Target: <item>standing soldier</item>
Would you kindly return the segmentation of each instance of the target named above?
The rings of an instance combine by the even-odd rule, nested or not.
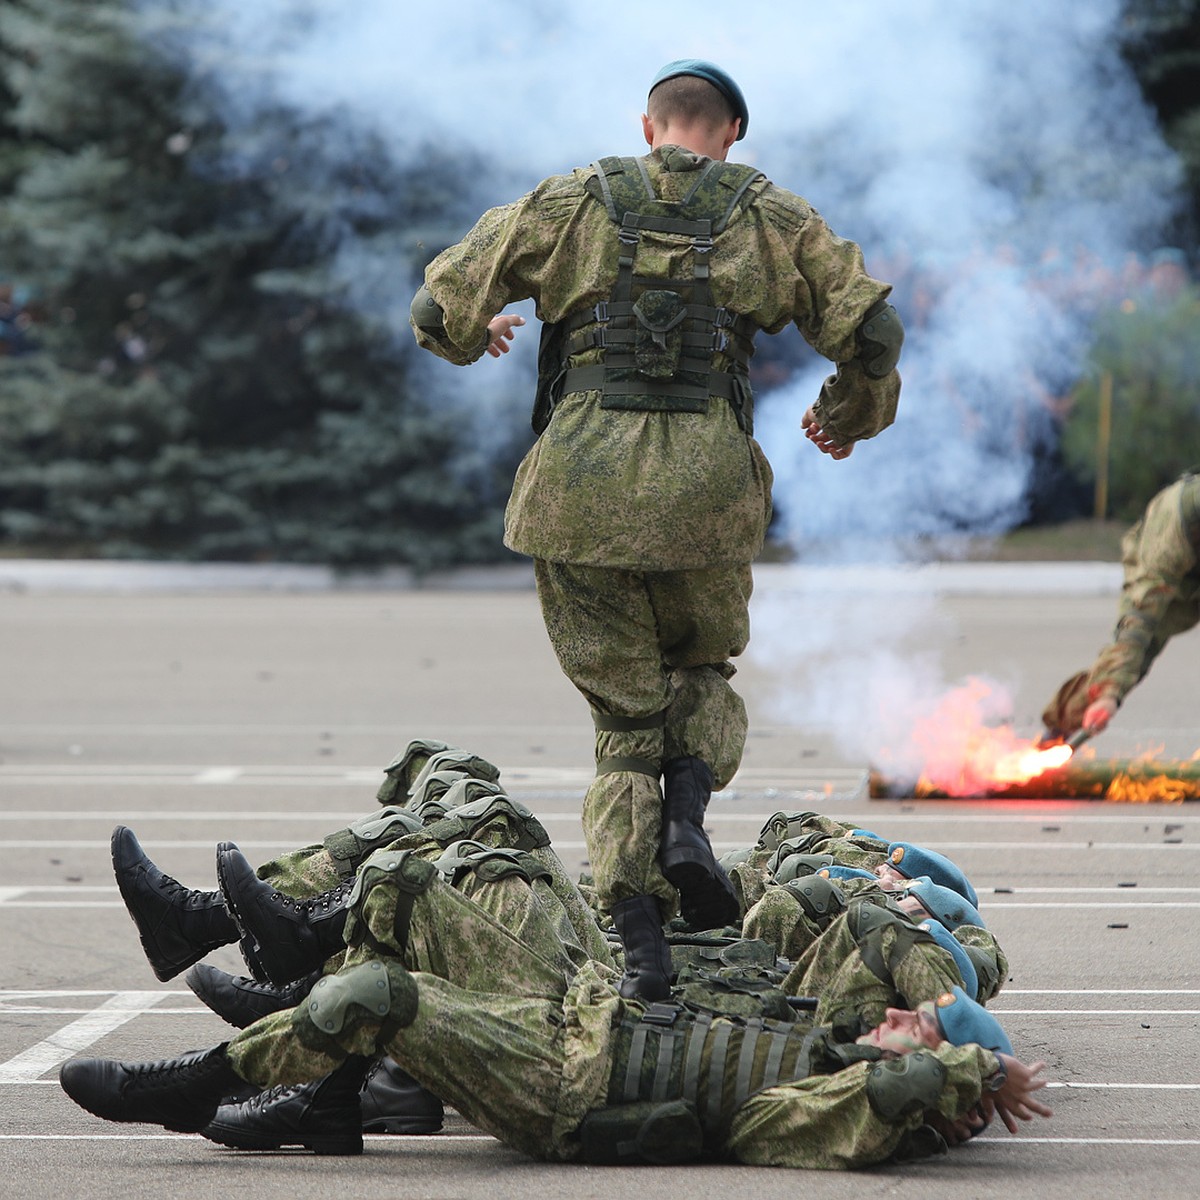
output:
[[[748,640],[752,561],[761,548],[771,513],[771,469],[753,437],[748,365],[757,331],[778,332],[793,321],[811,346],[838,366],[801,420],[807,437],[837,460],[893,422],[900,386],[896,365],[904,332],[885,285],[866,274],[859,246],[837,237],[807,202],[726,156],[749,122],[744,94],[725,70],[702,60],[678,60],[665,66],[652,82],[642,129],[651,152],[642,158],[611,158],[543,181],[523,198],[485,213],[465,238],[432,261],[411,309],[418,344],[459,365],[507,352],[521,317],[502,313],[507,304],[533,297],[543,325],[533,426],[539,437],[519,468],[506,515],[505,545],[533,558],[545,625],[563,670],[589,702],[596,731],[596,776],[584,801],[583,822],[599,903],[611,914],[626,954],[621,994],[655,1001],[669,992],[670,958],[661,923],[678,905],[690,926],[710,929],[738,919],[738,904],[730,881],[714,857],[702,821],[711,792],[726,786],[739,766],[747,728],[745,706],[728,681]]]
[[[1082,730],[1091,735],[1104,730],[1129,692],[1143,679],[1158,655],[1173,636],[1193,628],[1200,620],[1200,473],[1189,471],[1153,497],[1140,520],[1121,539],[1124,579],[1113,640],[1101,650],[1091,668],[1073,675],[1058,690],[1043,714],[1047,740],[1066,738]]]

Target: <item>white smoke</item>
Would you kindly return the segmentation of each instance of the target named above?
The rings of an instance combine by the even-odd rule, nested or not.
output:
[[[480,208],[512,199],[540,178],[609,154],[642,151],[639,122],[649,81],[664,62],[684,56],[708,57],[731,71],[747,97],[751,121],[735,155],[813,202],[837,232],[862,244],[870,272],[897,285],[893,297],[909,331],[902,362],[904,389],[897,424],[842,463],[821,456],[799,436],[799,419],[830,367],[815,357],[783,387],[758,397],[757,433],[776,469],[779,533],[812,558],[904,557],[913,539],[1007,530],[1025,518],[1034,452],[1054,440],[1049,400],[1067,392],[1087,355],[1090,310],[1111,299],[1094,280],[1114,279],[1128,256],[1152,251],[1174,207],[1180,173],[1118,52],[1121,0],[1009,0],[801,3],[612,0],[597,7],[538,0],[500,7],[474,0],[435,5],[383,0],[176,0],[170,10],[197,77],[218,86],[225,121],[249,129],[265,106],[281,102],[377,135],[398,161],[409,162],[432,146],[469,148],[496,171],[463,183]],[[831,715],[862,700],[864,679],[936,678],[936,667],[889,659],[902,619],[852,607],[839,612],[837,643],[860,647],[853,660],[833,660],[818,707]],[[523,351],[463,372],[430,361],[431,386],[483,401],[517,382],[532,385],[533,328],[518,335]],[[403,335],[412,278],[366,265],[353,245],[343,248],[344,272]],[[789,625],[759,606],[755,643],[776,657]]]

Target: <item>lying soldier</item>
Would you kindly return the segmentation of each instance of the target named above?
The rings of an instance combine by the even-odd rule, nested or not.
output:
[[[336,1154],[362,1147],[357,1090],[366,1062],[386,1054],[475,1125],[533,1157],[552,1160],[680,1162],[703,1156],[771,1166],[852,1167],[930,1152],[971,1133],[994,1109],[1014,1133],[1018,1122],[1051,1114],[1036,1098],[1043,1064],[1020,1063],[996,1021],[958,988],[914,1010],[894,1010],[859,1042],[843,1043],[810,1022],[722,1017],[669,1002],[646,1007],[619,994],[617,971],[603,963],[570,964],[566,957],[548,958],[499,924],[474,901],[444,884],[433,864],[411,852],[380,851],[358,872],[345,926],[346,955],[337,973],[324,976],[300,1005],[265,1017],[214,1049],[148,1065],[82,1058],[63,1065],[61,1085],[82,1106],[105,1119],[221,1135],[220,1100],[247,1081],[264,1088],[325,1079],[319,1147]],[[433,962],[445,937],[464,950],[485,938],[473,960],[447,964],[471,977],[471,988],[404,965],[414,950],[413,930]]]

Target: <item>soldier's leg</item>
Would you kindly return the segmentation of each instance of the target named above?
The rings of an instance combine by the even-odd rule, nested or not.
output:
[[[553,927],[538,912],[527,883],[516,876],[501,882],[496,891],[510,893],[522,905],[527,941],[505,926],[479,904],[442,880],[433,864],[409,852],[379,851],[362,866],[352,895],[345,933],[348,948],[343,970],[379,954],[402,961],[408,968],[444,977],[457,985],[484,992],[504,991],[541,996],[560,997],[575,971],[562,946],[555,944]]]
[[[663,748],[662,712],[673,695],[662,665],[655,620],[641,576],[628,572],[537,561],[538,592],[547,631],[562,668],[590,704],[596,729],[597,774],[585,796],[582,818],[599,906],[611,914],[625,950],[624,994],[663,1000],[669,991],[670,957],[661,926],[663,916],[675,910],[676,892],[663,875],[658,859],[662,828],[662,793],[659,785]]]
[[[671,668],[670,681],[673,697],[664,717],[664,824],[660,860],[665,875],[679,889],[682,914],[691,926],[701,928],[735,924],[741,915],[737,892],[714,856],[703,822],[712,791],[726,787],[740,763],[747,732],[745,705],[727,681],[735,673],[729,659],[741,653],[749,636],[748,601],[751,589],[751,570],[747,567],[652,574],[647,579],[664,662]]]
[[[777,955],[793,961],[801,957],[812,945],[827,926],[807,911],[795,891],[783,886],[771,886],[766,888],[761,898],[747,913],[743,923],[743,937],[766,940],[774,949]]]
[[[406,972],[398,963],[366,960],[322,981],[305,1002],[293,1010],[272,1015],[234,1037],[225,1052],[237,1074],[263,1087],[310,1081],[332,1073],[351,1055],[388,1054],[423,1086],[442,1097],[476,1126],[537,1157],[556,1157],[562,1131],[555,1128],[565,1065],[562,1000],[498,993],[475,993],[428,974]]]

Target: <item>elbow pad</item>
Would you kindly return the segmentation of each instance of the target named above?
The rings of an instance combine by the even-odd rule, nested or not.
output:
[[[410,311],[411,319],[417,328],[435,338],[445,334],[444,311],[434,298],[427,287],[423,283],[413,298]]]
[[[855,333],[858,353],[857,357],[867,375],[874,379],[883,379],[896,368],[904,338],[903,325],[894,306],[881,299],[871,306]]]
[[[928,1111],[936,1107],[947,1076],[946,1067],[932,1054],[922,1051],[916,1051],[898,1058],[881,1062],[872,1067],[868,1075],[866,1088],[869,1105],[881,1119],[889,1123],[902,1121],[917,1113]]]

